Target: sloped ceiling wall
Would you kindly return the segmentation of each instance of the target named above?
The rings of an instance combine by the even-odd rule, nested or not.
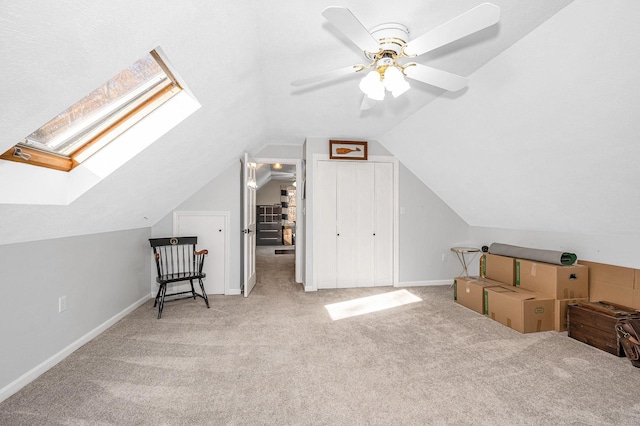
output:
[[[465,139],[463,133],[451,133],[447,127],[476,134],[473,125],[480,125],[485,142],[497,143],[491,132],[502,124],[498,116],[504,113],[495,91],[509,99],[510,92],[493,86],[528,76],[537,83],[535,72],[549,73],[548,67],[531,68],[524,66],[543,53],[516,45],[510,60],[495,65],[505,81],[472,73],[573,1],[567,0],[536,2],[493,1],[503,9],[500,25],[417,59],[434,66],[471,77],[472,90],[430,105],[443,91],[417,83],[409,94],[367,112],[358,111],[361,98],[356,79],[295,90],[288,84],[293,80],[362,61],[362,55],[319,15],[331,3],[323,0],[266,2],[245,0],[235,2],[102,0],[91,2],[16,0],[0,2],[0,51],[4,63],[0,69],[0,98],[3,102],[0,118],[0,150],[4,150],[156,46],[161,47],[203,107],[69,206],[0,205],[0,244],[151,226],[239,158],[244,151],[255,152],[268,143],[301,143],[308,136],[380,139],[380,134],[396,129],[386,135],[387,149],[407,163],[417,175],[472,224],[527,225],[505,221],[510,215],[497,216],[461,205],[477,191],[467,174],[435,173],[430,161],[444,163],[452,158],[468,163],[479,156],[452,142]],[[392,20],[408,25],[414,37],[478,5],[480,0],[409,0],[400,5],[381,0],[345,0],[340,4],[348,7],[369,27]],[[422,148],[414,142],[425,134],[457,148],[435,157],[423,154]],[[480,112],[473,105],[491,104],[498,113],[489,126],[469,119],[463,111]],[[493,202],[510,204],[510,200],[493,195]],[[497,156],[493,168],[510,158]],[[520,129],[513,129],[515,138],[521,138]],[[529,123],[539,120],[532,111]],[[562,59],[563,47],[554,49]],[[528,81],[518,83],[526,90]],[[552,69],[558,65],[549,59]],[[413,142],[402,146],[401,140]]]
[[[614,235],[640,232],[640,170],[638,166],[640,125],[640,87],[637,77],[640,66],[640,33],[637,29],[637,18],[640,14],[640,2],[581,0],[571,4],[522,40],[472,75],[467,93],[457,97],[442,96],[381,137],[381,142],[464,219],[472,226]]]
[[[246,30],[256,26],[256,14],[253,2],[216,2],[203,7],[201,2],[135,1],[114,0],[83,3],[68,1],[44,2],[27,0],[0,3],[0,47],[2,54],[0,97],[3,101],[0,117],[0,149],[4,151],[74,102],[155,47],[160,46],[201,104],[202,108],[72,204],[62,206],[0,205],[0,244],[150,226],[239,158],[242,152],[261,145],[266,129],[262,91],[263,75],[254,71],[260,63],[260,55],[246,55],[258,45],[258,33]]]

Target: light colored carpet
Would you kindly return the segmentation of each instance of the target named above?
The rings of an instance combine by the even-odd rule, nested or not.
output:
[[[259,281],[249,299],[233,296],[210,296],[211,309],[206,309],[201,300],[168,303],[160,321],[150,301],[0,405],[0,425],[224,425],[380,425],[413,424],[497,425],[640,425],[640,394],[635,388],[640,372],[624,358],[616,357],[568,338],[565,333],[548,332],[522,335],[454,303],[450,286],[408,288],[423,301],[372,313],[333,321],[324,305],[400,290],[392,288],[353,289],[305,293],[293,278],[293,256],[274,255],[261,248],[258,265]]]

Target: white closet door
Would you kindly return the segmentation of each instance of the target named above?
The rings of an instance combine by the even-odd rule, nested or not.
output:
[[[393,285],[393,281],[394,225],[394,198],[393,165],[390,163],[375,163],[375,197],[373,210],[375,217],[374,221],[375,225],[374,271],[374,286],[388,286]]]
[[[373,265],[374,241],[374,163],[345,162],[336,164],[337,234],[336,252],[337,256],[337,288],[372,286],[374,273]]]
[[[317,278],[317,285],[318,289],[336,288],[337,275],[336,240],[336,217],[337,213],[336,194],[336,162],[320,161],[317,164],[317,170],[314,199],[315,203],[314,210],[314,231],[315,248],[313,255],[316,260],[314,274]]]
[[[197,250],[207,249],[209,252],[205,259],[203,272],[207,275],[203,280],[206,294],[225,294],[226,287],[228,287],[226,270],[227,266],[226,243],[226,237],[227,231],[226,227],[227,217],[223,214],[212,212],[174,212],[174,235],[179,236],[189,236],[193,235],[198,237]],[[182,284],[187,289],[188,284]]]

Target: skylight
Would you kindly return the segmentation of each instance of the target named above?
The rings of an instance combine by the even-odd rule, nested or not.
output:
[[[152,51],[125,69],[26,137],[14,147],[2,155],[3,159],[68,171],[78,165],[179,92],[181,88],[156,51]]]
[[[157,47],[71,106],[28,135],[0,156],[4,161],[0,161],[0,180],[4,185],[0,195],[0,204],[68,205],[150,146],[199,109],[201,105],[176,71],[161,48]]]

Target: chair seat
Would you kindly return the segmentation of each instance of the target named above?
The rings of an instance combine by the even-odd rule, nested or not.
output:
[[[156,278],[156,281],[161,284],[190,280],[191,279],[201,279],[206,277],[206,273],[176,273],[172,274],[167,274]]]

